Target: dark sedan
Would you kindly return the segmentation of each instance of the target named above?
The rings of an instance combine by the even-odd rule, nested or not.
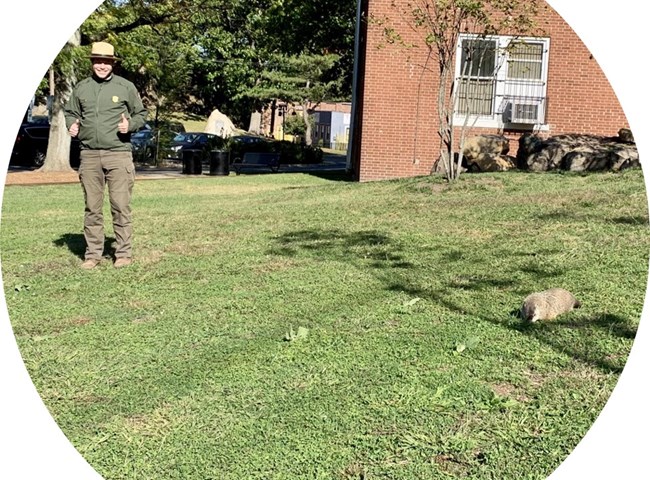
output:
[[[178,134],[173,138],[167,154],[167,158],[179,160],[182,160],[184,150],[199,150],[203,159],[208,159],[211,150],[222,147],[224,142],[222,138],[213,134],[202,132],[184,132]]]
[[[150,129],[144,129],[131,134],[131,143],[133,146],[133,150],[134,158],[138,161],[145,162],[153,160],[156,156],[156,148],[157,140],[155,131]]]
[[[23,122],[19,128],[11,155],[10,165],[14,166],[33,167],[41,167],[45,160],[49,138],[50,125],[46,117],[42,118],[37,118],[30,122]],[[70,165],[76,169],[79,165],[79,141],[74,137],[71,142],[70,153]]]

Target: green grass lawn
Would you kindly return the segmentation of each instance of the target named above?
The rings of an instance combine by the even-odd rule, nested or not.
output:
[[[647,280],[650,236],[643,174],[638,170],[615,174],[534,174],[515,172],[464,176],[451,188],[435,177],[361,184],[307,174],[269,174],[138,181],[134,196],[135,265],[116,271],[108,259],[93,271],[81,271],[83,200],[79,185],[5,187],[0,234],[4,286],[10,317],[25,362],[37,388],[56,421],[83,456],[107,479],[356,479],[543,479],[574,449],[604,406],[625,364],[641,314]],[[571,290],[584,306],[554,321],[527,326],[512,314],[529,292],[557,286]]]

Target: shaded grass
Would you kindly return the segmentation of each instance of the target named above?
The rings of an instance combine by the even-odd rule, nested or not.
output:
[[[613,175],[499,174],[467,175],[450,187],[431,177],[353,185],[302,174],[258,175],[139,182],[134,201],[136,264],[116,271],[107,260],[95,272],[80,271],[82,200],[78,186],[8,187],[5,192],[0,238],[4,284],[11,321],[26,364],[41,395],[67,436],[104,478],[300,479],[307,478],[492,478],[511,479],[544,478],[568,455],[601,411],[623,368],[639,322],[647,278],[649,238],[647,204],[641,171]],[[583,302],[583,308],[551,323],[525,326],[512,314],[527,293],[552,286],[568,288]],[[286,335],[300,328],[305,336]]]

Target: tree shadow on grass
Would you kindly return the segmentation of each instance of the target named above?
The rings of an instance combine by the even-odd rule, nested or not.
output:
[[[271,249],[270,253],[290,257],[308,254],[315,254],[320,258],[328,257],[348,262],[360,261],[369,262],[374,268],[409,268],[413,265],[405,260],[401,247],[387,235],[373,230],[349,233],[336,229],[328,230],[305,230],[286,233],[275,239],[278,244],[277,248]]]
[[[519,317],[519,304],[501,317],[486,315],[477,309],[468,308],[460,305],[452,300],[448,290],[429,291],[422,289],[405,287],[401,284],[392,284],[389,289],[395,291],[407,291],[409,295],[428,299],[457,314],[470,316],[520,333],[552,348],[556,351],[607,373],[621,373],[627,360],[629,348],[615,352],[611,352],[611,341],[616,338],[631,340],[635,338],[637,328],[628,318],[608,313],[598,312],[588,316],[580,316],[578,312],[561,317],[552,321],[531,323],[523,322]],[[483,279],[468,285],[463,285],[463,289],[476,291],[507,287],[512,283],[501,279]],[[451,282],[447,288],[457,288]]]
[[[554,267],[550,267],[533,263],[531,262],[526,265],[522,266],[520,270],[525,273],[540,279],[556,278],[560,277],[566,273],[566,269]]]
[[[326,180],[340,182],[354,182],[355,180],[353,174],[349,172],[337,170],[328,171],[324,170],[322,171],[311,171],[307,173],[312,176],[320,178]]]
[[[538,322],[533,324],[521,322],[510,327],[554,348],[555,350],[569,354],[574,358],[599,369],[606,373],[621,373],[625,365],[629,351],[623,355],[610,353],[605,344],[609,337],[614,337],[633,340],[636,334],[636,327],[626,318],[617,315],[605,313],[596,313],[589,316],[578,317],[572,316],[563,317],[547,322]]]
[[[646,227],[649,223],[648,217],[644,216],[623,216],[610,219],[610,222],[617,224],[624,225],[642,226]]]
[[[483,298],[492,298],[499,304],[503,304],[503,297],[517,295],[522,299],[531,292],[523,289],[522,275],[536,280],[541,278],[547,283],[562,276],[565,271],[555,268],[548,269],[536,267],[529,262],[519,266],[518,270],[502,273],[482,272],[478,263],[475,274],[454,274],[455,265],[463,256],[462,250],[452,250],[447,254],[437,255],[433,264],[422,266],[410,260],[401,245],[387,234],[376,230],[352,232],[332,230],[305,230],[286,233],[276,238],[278,246],[269,253],[290,257],[305,255],[333,259],[350,264],[358,264],[359,268],[370,266],[376,269],[376,274],[388,291],[400,292],[434,302],[452,312],[473,317],[533,338],[559,352],[607,373],[621,373],[629,352],[619,348],[617,352],[612,352],[612,340],[618,338],[632,340],[636,334],[636,326],[627,318],[609,313],[597,312],[591,314],[585,312],[588,306],[579,311],[553,321],[528,324],[516,317],[520,304],[512,305],[499,316],[495,316],[493,307],[483,309],[475,303],[461,304],[452,297],[457,289],[478,293]],[[440,271],[441,287],[422,286],[417,272],[422,268],[432,271]]]
[[[54,241],[53,244],[58,247],[67,247],[72,254],[84,260],[86,247],[85,239],[83,234],[71,233],[66,233]],[[104,243],[104,254],[113,257],[115,249],[114,243],[116,238],[110,237],[106,237]]]

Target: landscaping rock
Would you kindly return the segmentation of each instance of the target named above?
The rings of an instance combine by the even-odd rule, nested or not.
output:
[[[632,133],[630,129],[625,128],[621,128],[618,132],[618,137],[621,142],[626,143],[635,143],[635,141]]]
[[[622,128],[617,137],[608,137],[589,135],[570,134],[554,136],[544,140],[532,134],[525,134],[520,138],[517,159],[517,168],[533,171],[546,171],[559,169],[573,171],[598,171],[607,170],[618,171],[625,168],[636,167],[640,166],[636,144],[621,140],[630,138]]]
[[[516,168],[515,158],[505,155],[493,155],[485,153],[482,153],[470,163],[468,161],[468,170],[471,172],[489,172],[504,171]]]
[[[507,156],[509,149],[509,141],[506,137],[499,135],[479,135],[466,140],[463,147],[463,164],[470,172],[482,172],[505,171],[516,167],[516,163],[512,157]]]
[[[205,129],[204,128],[205,133],[210,133],[225,138],[231,137],[237,130],[235,126],[228,116],[222,113],[217,109],[213,110],[208,119]]]
[[[476,159],[481,154],[504,155],[509,152],[509,141],[506,137],[499,135],[479,135],[468,139],[464,142],[463,151],[464,156],[469,159]]]

